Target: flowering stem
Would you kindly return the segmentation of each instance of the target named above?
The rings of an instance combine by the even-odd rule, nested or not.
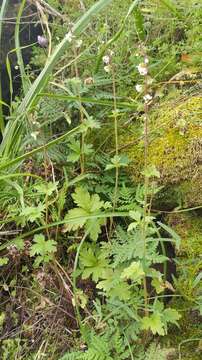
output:
[[[80,152],[81,150],[80,157],[80,165],[81,173],[82,175],[85,171],[85,161],[84,150],[85,138],[85,134],[83,133],[81,134],[80,145]],[[80,91],[78,87],[78,95],[79,101],[80,107],[79,105],[80,113],[80,120],[81,124],[82,124],[84,120],[84,115],[81,100]],[[75,47],[74,46],[75,64],[74,62],[75,73],[78,80],[79,78],[79,71],[77,63],[77,59],[76,61],[78,55]]]
[[[116,90],[115,75],[114,68],[112,65],[112,81],[113,93],[114,111],[114,126],[115,144],[115,153],[117,157],[119,153],[118,146],[118,126],[117,109],[116,94]],[[115,183],[113,201],[113,211],[115,210],[117,203],[118,186],[119,170],[118,164],[115,169]],[[110,238],[112,230],[113,222],[113,218],[110,218],[109,239]]]
[[[147,169],[148,165],[148,110],[149,112],[148,106],[148,102],[146,97],[148,93],[148,80],[147,76],[145,76],[145,83],[144,90],[145,94],[144,99],[145,99],[144,112],[144,166],[145,170]],[[147,246],[147,224],[146,219],[148,212],[148,194],[149,180],[148,176],[145,175],[144,180],[144,199],[143,218],[143,222],[142,233],[144,245],[144,260],[146,260]],[[144,294],[145,316],[149,316],[148,305],[148,293],[147,288],[146,275],[143,280]],[[145,75],[147,75],[147,72],[146,73]],[[147,67],[146,70],[147,71]]]
[[[119,153],[118,148],[118,123],[117,112],[116,93],[115,76],[114,67],[112,67],[112,74],[113,92],[114,110],[114,125],[115,143],[115,153],[117,157]],[[115,183],[114,195],[113,206],[113,211],[115,210],[117,201],[118,186],[119,168],[120,167],[116,166]]]

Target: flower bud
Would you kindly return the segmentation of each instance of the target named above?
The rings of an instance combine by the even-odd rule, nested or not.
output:
[[[37,41],[40,46],[44,48],[46,48],[48,45],[48,39],[44,36],[42,36],[38,35],[37,37]]]

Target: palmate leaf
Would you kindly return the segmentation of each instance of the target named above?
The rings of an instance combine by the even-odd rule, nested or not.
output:
[[[44,256],[48,254],[54,253],[56,250],[56,245],[57,243],[53,240],[45,240],[45,238],[43,234],[39,234],[34,236],[34,243],[31,247],[30,254],[31,256],[40,255],[43,257]]]
[[[121,301],[127,301],[131,296],[130,285],[126,282],[121,279],[120,274],[121,276],[121,271],[119,270],[113,270],[109,268],[103,272],[103,276],[104,280],[99,281],[99,282],[96,287],[105,291],[106,296],[112,299],[117,298]]]
[[[103,278],[105,272],[109,265],[108,266],[108,261],[102,255],[98,255],[96,250],[90,247],[83,249],[83,250],[80,255],[80,266],[85,270],[82,270],[82,278],[85,279],[90,277],[91,276],[93,281],[97,282],[100,278]]]
[[[85,230],[89,233],[90,238],[95,241],[97,240],[98,236],[101,232],[101,226],[105,224],[106,218],[101,218],[85,219],[90,215],[96,215],[101,209],[106,207],[104,202],[100,200],[99,195],[95,194],[91,195],[89,193],[86,189],[82,187],[77,187],[75,192],[72,196],[75,203],[79,206],[75,208],[70,210],[69,210],[67,215],[65,216],[65,220],[71,220],[71,223],[64,226],[64,232],[69,231],[76,230],[85,226]]]
[[[32,244],[30,252],[30,256],[36,256],[34,264],[34,267],[38,267],[41,263],[47,263],[51,260],[53,259],[53,255],[55,251],[56,253],[56,244],[57,244],[54,240],[48,239],[50,240],[45,240],[45,238],[43,234],[39,234],[34,236],[34,244]]]
[[[75,220],[69,224],[65,225],[64,230],[64,232],[73,230],[74,231],[78,229],[83,227],[87,220],[82,218],[88,216],[88,212],[85,210],[81,208],[75,208],[70,210],[69,210],[68,214],[65,217],[66,220],[70,219],[74,219],[75,217]]]
[[[95,211],[99,210],[104,206],[104,202],[102,201],[100,201],[99,195],[95,194],[91,196],[88,191],[85,188],[79,187],[77,188],[76,188],[75,192],[72,196],[74,200],[75,203],[80,207],[91,213],[92,213]]]
[[[86,209],[87,206],[88,208],[90,201],[90,195],[88,191],[82,187],[77,187],[72,197],[76,205],[81,208]]]
[[[155,311],[152,315],[144,317],[141,322],[141,326],[143,330],[148,330],[150,329],[154,335],[157,334],[164,336],[167,332],[167,324],[170,323],[174,324],[178,326],[177,322],[181,317],[177,310],[171,308],[165,309],[163,311],[163,304],[158,301],[157,301],[155,305],[156,310]]]
[[[19,215],[19,222],[23,225],[24,225],[26,221],[34,222],[35,221],[43,217],[43,213],[45,210],[45,205],[41,203],[39,203],[38,206],[27,206],[22,209]]]
[[[88,233],[89,230],[89,235],[92,240],[95,241],[97,240],[98,236],[101,232],[102,231],[101,228],[104,224],[105,226],[106,219],[104,218],[97,219],[95,218],[96,219],[91,219],[86,221],[85,228]]]
[[[144,317],[142,320],[142,327],[141,325],[142,330],[151,330],[151,331],[154,335],[156,334],[163,335],[161,336],[165,335],[164,323],[162,321],[161,316],[159,313],[155,313],[148,317]]]
[[[166,322],[168,322],[172,323],[176,325],[178,325],[177,321],[181,318],[181,316],[176,309],[168,308],[164,310],[164,318]]]

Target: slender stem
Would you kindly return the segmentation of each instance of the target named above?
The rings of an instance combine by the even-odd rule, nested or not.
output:
[[[82,175],[85,171],[85,159],[84,150],[85,138],[85,134],[83,133],[81,134],[80,147],[81,154],[80,157],[80,163],[81,173]],[[82,124],[84,120],[84,116],[83,109],[81,101],[80,89],[78,87],[77,92],[77,93],[79,100],[80,120],[81,124]],[[74,66],[75,70],[75,72],[77,79],[80,79],[78,66],[77,61],[78,60],[75,60]],[[74,48],[74,53],[75,59],[78,59],[77,58],[77,54],[78,56],[75,46]]]
[[[73,270],[73,291],[74,299],[76,314],[77,321],[82,335],[84,336],[84,340],[85,338],[85,334],[82,322],[81,316],[79,310],[79,305],[77,299],[77,295],[76,278],[76,272],[78,264],[79,257],[81,249],[88,235],[90,230],[86,231],[78,247],[77,252],[75,258]]]
[[[49,240],[50,238],[50,234],[48,224],[49,207],[48,198],[48,194],[46,194],[45,199],[45,204],[46,208],[45,215],[46,233]],[[44,164],[45,178],[47,184],[48,181],[48,156],[45,148],[44,150]]]
[[[113,95],[114,113],[114,127],[115,145],[115,153],[118,158],[119,151],[118,148],[118,126],[117,107],[116,92],[116,88],[115,75],[114,66],[112,66],[112,83]],[[120,167],[116,166],[115,175],[115,183],[113,201],[113,212],[115,209],[117,204],[118,186],[119,172],[119,168]],[[112,229],[113,223],[113,218],[110,219],[110,224],[109,237],[110,237]]]
[[[142,233],[144,245],[144,260],[146,260],[147,248],[147,235],[146,237],[147,231],[147,224],[146,219],[148,211],[148,194],[149,180],[148,176],[145,176],[144,181],[144,201],[143,216],[143,220]],[[148,165],[148,106],[147,102],[145,102],[144,109],[144,168],[146,169]],[[147,288],[146,275],[143,280],[144,294],[145,314],[147,317],[149,313],[148,308],[148,293]],[[145,83],[145,94],[147,94],[147,78],[146,76]]]
[[[116,89],[115,74],[114,67],[112,67],[112,74],[113,92],[114,111],[114,125],[115,143],[115,151],[117,157],[119,153],[118,146],[118,123],[117,110],[116,93]],[[115,209],[117,200],[118,185],[119,169],[117,165],[116,170],[116,176],[115,183],[114,198],[113,209]]]

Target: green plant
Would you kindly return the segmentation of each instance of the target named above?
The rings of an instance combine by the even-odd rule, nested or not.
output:
[[[112,360],[117,358],[117,355],[120,359],[126,359],[129,354],[126,343],[123,340],[118,332],[110,333],[101,336],[97,336],[92,333],[89,340],[89,346],[87,350],[82,352],[83,351],[72,352],[63,356],[60,360],[75,360],[79,359],[84,360],[88,360],[92,359],[99,360]]]
[[[53,257],[54,252],[56,252],[56,244],[57,244],[54,240],[48,239],[50,240],[45,240],[45,237],[41,234],[37,235],[35,235],[33,240],[34,242],[34,244],[32,244],[30,252],[30,256],[34,256],[37,255],[35,261],[35,266],[37,267],[42,263],[44,264],[50,261]]]
[[[90,195],[88,191],[83,188],[77,188],[72,196],[77,207],[69,211],[65,218],[67,221],[72,218],[76,218],[75,222],[65,226],[65,231],[76,230],[84,226],[87,232],[89,229],[89,234],[92,240],[96,241],[101,231],[101,226],[105,224],[105,218],[97,219],[96,214],[100,212],[101,209],[105,209],[109,208],[110,204],[102,202],[97,194]],[[94,219],[90,220],[86,220],[85,217],[90,215],[94,215]]]
[[[8,55],[7,66],[8,75],[11,81],[10,53],[17,53],[22,90],[18,98],[12,99],[10,115],[0,125],[3,137],[0,147],[0,217],[1,283],[3,297],[0,322],[3,334],[3,356],[38,360],[42,357],[54,360],[66,352],[62,359],[127,360],[165,360],[171,355],[184,354],[179,344],[186,344],[186,338],[198,342],[199,334],[185,331],[184,317],[201,310],[201,297],[199,285],[201,280],[199,252],[200,206],[199,188],[200,184],[199,158],[200,150],[200,107],[199,103],[200,79],[200,27],[201,9],[195,1],[119,1],[101,0],[71,1],[66,5],[57,0],[37,3],[44,34],[48,41],[48,49],[34,46],[32,62],[34,69],[24,66],[22,58],[23,50],[19,40],[19,34],[24,19],[21,15],[25,2],[21,2],[16,20],[15,47]],[[178,216],[179,211],[192,211],[194,227]],[[178,272],[178,279],[168,278],[169,266],[175,262]],[[175,206],[198,203],[197,209],[174,209]],[[163,346],[170,342],[176,348],[172,351]],[[2,3],[0,18],[4,18],[5,2]],[[197,190],[197,196],[191,190],[189,179]],[[42,72],[36,77],[36,66]],[[164,215],[174,208],[170,217]],[[175,343],[173,334],[177,326]],[[20,332],[20,339],[13,337]],[[173,244],[171,255],[168,249]]]

